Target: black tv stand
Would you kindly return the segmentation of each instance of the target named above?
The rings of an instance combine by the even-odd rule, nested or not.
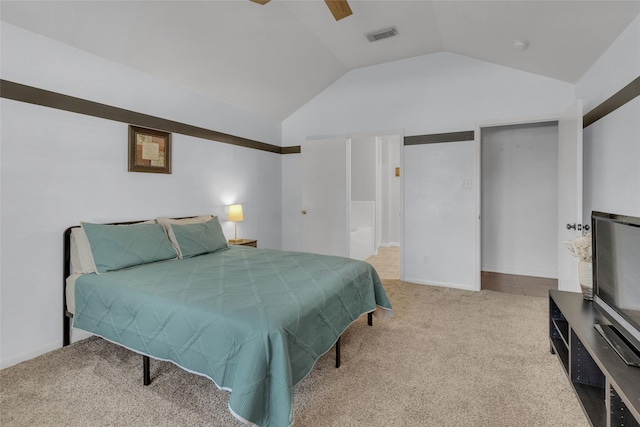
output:
[[[585,301],[580,293],[567,292],[552,290],[549,294],[549,313],[550,351],[557,355],[585,413],[592,426],[613,427],[640,427],[640,369],[626,364],[618,355],[611,346],[594,328],[594,324],[610,324],[591,301]]]

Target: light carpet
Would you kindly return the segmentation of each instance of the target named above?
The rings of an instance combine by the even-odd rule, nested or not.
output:
[[[556,356],[549,353],[547,299],[498,293],[491,291],[471,292],[386,280],[384,285],[394,309],[394,317],[385,323],[374,320],[374,327],[367,326],[365,315],[346,331],[342,339],[342,366],[335,370],[333,350],[320,358],[310,375],[295,388],[294,419],[297,426],[588,426],[586,419]],[[169,362],[151,361],[152,385],[142,386],[142,357],[99,338],[90,338],[0,371],[0,423],[3,427],[18,426],[242,426],[227,410],[228,393],[217,389],[210,380],[184,371]]]

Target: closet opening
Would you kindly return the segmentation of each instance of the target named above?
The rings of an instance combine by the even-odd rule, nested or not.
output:
[[[523,295],[543,297],[548,295],[549,289],[558,289],[558,125],[556,120],[545,122],[482,127],[480,138],[480,168],[481,256],[480,288]]]

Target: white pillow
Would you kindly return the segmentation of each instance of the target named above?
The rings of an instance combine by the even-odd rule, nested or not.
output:
[[[84,230],[80,227],[71,229],[70,248],[72,271],[74,273],[88,274],[97,272],[92,255],[90,244]]]
[[[161,217],[157,218],[157,222],[163,226],[172,244],[176,250],[178,254],[178,259],[183,259],[183,255],[181,251],[175,235],[173,231],[170,226],[170,224],[176,224],[180,225],[191,224],[205,223],[213,219],[213,215],[202,215],[194,217],[181,219],[174,219],[166,217]]]

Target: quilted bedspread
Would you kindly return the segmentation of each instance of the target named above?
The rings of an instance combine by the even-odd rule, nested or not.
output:
[[[363,313],[374,311],[390,315],[391,307],[376,271],[367,263],[340,257],[233,246],[228,249],[187,259],[157,262],[114,272],[82,275],[76,282],[74,327],[91,332],[153,358],[169,360],[186,369],[210,377],[220,388],[231,391],[228,405],[234,415],[245,422],[262,426],[288,426],[292,424],[293,387],[309,373],[318,358],[332,347],[345,329]]]

